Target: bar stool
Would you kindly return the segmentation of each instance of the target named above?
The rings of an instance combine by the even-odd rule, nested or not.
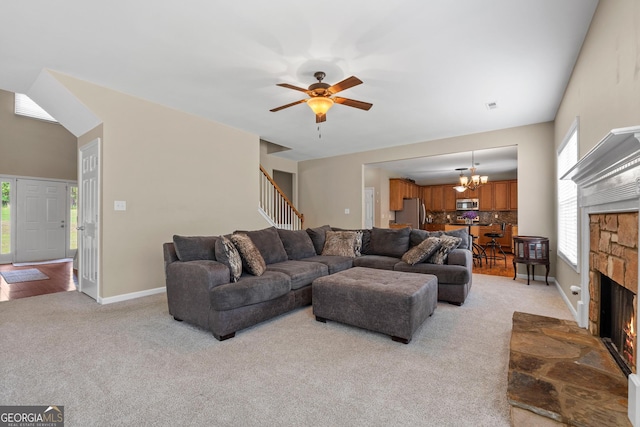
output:
[[[482,260],[483,256],[485,258],[485,262],[488,264],[487,256],[484,247],[483,247],[475,242],[476,241],[474,240],[479,238],[479,236],[471,235],[473,243],[472,242],[472,246],[473,260],[475,265],[476,260],[478,261],[479,265],[479,267],[482,267]]]
[[[492,259],[495,266],[496,260],[500,259],[504,260],[506,269],[507,265],[507,258],[506,253],[502,250],[501,245],[496,239],[504,237],[504,232],[506,227],[506,223],[502,222],[500,228],[500,232],[489,232],[484,234],[485,238],[486,236],[492,239],[486,244],[484,248],[488,265],[491,266],[491,261]]]

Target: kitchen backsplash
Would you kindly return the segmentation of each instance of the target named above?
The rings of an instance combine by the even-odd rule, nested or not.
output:
[[[504,222],[508,224],[517,225],[517,211],[477,211],[479,218],[478,223],[488,224],[493,223],[500,223]],[[432,223],[457,223],[456,218],[461,215],[466,211],[458,211],[446,213],[447,212],[431,212],[427,211],[427,216],[431,215],[432,219]],[[448,214],[451,219],[446,219]]]

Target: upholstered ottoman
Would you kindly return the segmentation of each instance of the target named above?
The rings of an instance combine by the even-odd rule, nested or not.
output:
[[[432,315],[437,305],[438,284],[436,276],[427,274],[402,272],[357,267],[315,279],[312,284],[312,298],[313,312],[319,322],[331,320],[390,335],[393,340],[408,344],[412,338],[413,334],[427,318]]]

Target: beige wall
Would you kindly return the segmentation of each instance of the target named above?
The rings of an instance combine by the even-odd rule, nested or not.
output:
[[[0,89],[0,174],[76,181],[77,159],[76,138],[61,125],[36,119],[15,115],[14,110],[14,94]]]
[[[274,148],[273,144],[263,140],[260,140],[260,165],[269,173],[272,178],[274,177],[274,170],[276,170],[293,174],[293,187],[292,192],[293,196],[292,203],[298,207],[297,189],[298,185],[297,181],[298,177],[298,162],[292,160],[279,157],[276,155],[270,154],[270,150]]]
[[[618,0],[614,1],[600,1],[568,86],[556,117],[555,126],[555,147],[559,146],[575,118],[579,116],[579,157],[583,156],[601,140],[611,129],[631,126],[640,125],[640,3],[636,0]],[[563,260],[559,259],[556,277],[575,308],[580,296],[570,295],[569,286],[579,284],[581,280],[580,275]]]
[[[365,164],[497,147],[517,145],[518,153],[518,215],[519,233],[523,235],[541,235],[550,237],[550,245],[553,251],[556,245],[554,188],[555,188],[553,123],[545,123],[396,147],[322,159],[299,162],[300,206],[307,219],[307,225],[311,227],[326,224],[348,228],[362,227],[364,174],[363,169]],[[381,210],[388,212],[388,175],[386,181],[386,194],[381,190]],[[350,215],[343,214],[345,207],[350,209]],[[554,274],[554,264],[550,273]]]
[[[83,145],[102,133],[102,264],[100,297],[106,298],[165,286],[161,244],[171,240],[173,234],[192,235],[217,235],[241,229],[266,227],[257,211],[259,162],[259,140],[257,136],[54,72],[55,77],[103,121],[102,129],[96,129],[78,140]],[[113,211],[114,200],[127,201],[127,211]]]

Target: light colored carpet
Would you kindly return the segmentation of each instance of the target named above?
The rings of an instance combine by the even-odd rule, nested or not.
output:
[[[37,269],[33,268],[34,269],[17,270],[0,272],[4,279],[8,284],[23,282],[43,280],[49,279],[49,277]]]
[[[509,407],[506,397],[508,353],[512,315],[515,310],[568,319],[572,318],[554,286],[493,276],[474,275],[474,284],[466,303],[461,307],[441,303],[408,345],[393,342],[390,337],[329,321],[325,324],[316,322],[310,306],[239,332],[235,338],[219,343],[210,333],[173,320],[167,310],[165,294],[102,306],[79,292],[65,292],[0,303],[0,403],[4,405],[65,405],[66,425],[241,426],[509,426]]]

